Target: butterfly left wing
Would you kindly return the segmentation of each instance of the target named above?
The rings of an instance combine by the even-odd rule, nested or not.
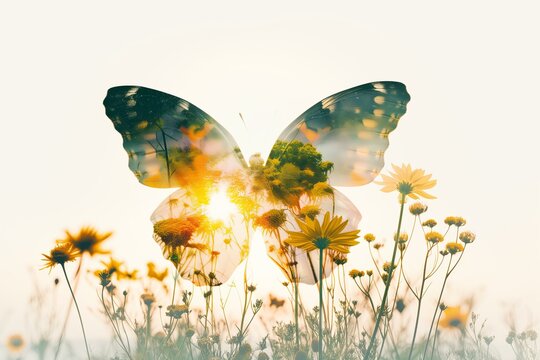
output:
[[[165,257],[176,265],[181,276],[197,285],[216,286],[226,281],[249,252],[250,229],[242,225],[244,214],[230,214],[221,219],[214,219],[211,215],[222,215],[222,203],[211,201],[221,190],[228,191],[234,188],[238,206],[247,205],[249,197],[242,192],[246,189],[247,165],[236,143],[228,132],[216,121],[203,111],[187,101],[159,91],[137,86],[121,86],[110,88],[104,102],[106,113],[123,139],[123,145],[128,154],[130,169],[142,184],[153,187],[162,188],[179,187],[177,191],[171,195],[156,209],[151,218],[154,225],[154,238],[161,247]]]
[[[298,143],[303,144],[311,144],[322,156],[322,160],[332,163],[333,168],[328,177],[328,182],[334,186],[355,186],[367,184],[376,177],[384,165],[384,153],[389,144],[388,136],[397,126],[399,120],[406,111],[406,106],[410,99],[405,86],[398,82],[383,81],[365,84],[337,93],[322,100],[303,113],[282,132],[272,150],[269,157],[269,161],[280,158],[285,155],[288,148]]]
[[[161,188],[180,187],[188,187],[218,178],[223,174],[234,172],[247,166],[238,146],[230,134],[216,121],[202,110],[185,100],[156,90],[137,86],[118,86],[110,89],[104,101],[107,116],[111,119],[117,131],[122,135],[124,147],[129,156],[129,167],[141,183],[148,186]]]

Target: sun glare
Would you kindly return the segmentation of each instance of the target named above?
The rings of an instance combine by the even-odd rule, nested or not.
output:
[[[214,220],[220,220],[225,221],[229,219],[233,214],[238,212],[237,206],[233,203],[227,195],[226,188],[225,186],[221,186],[218,191],[214,193],[210,196],[210,200],[208,205],[206,211],[207,216]]]

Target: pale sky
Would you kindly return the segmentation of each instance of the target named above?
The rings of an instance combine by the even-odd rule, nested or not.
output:
[[[382,79],[404,82],[411,96],[408,111],[391,137],[385,163],[410,163],[431,173],[440,182],[433,191],[439,200],[428,202],[432,216],[441,220],[448,215],[463,215],[477,238],[450,282],[448,300],[457,302],[469,295],[476,295],[476,308],[497,338],[497,347],[504,352],[505,316],[513,308],[522,326],[540,327],[538,266],[540,210],[540,172],[538,164],[540,120],[536,107],[539,93],[538,4],[533,1],[511,1],[455,1],[443,3],[428,1],[341,2],[275,1],[265,4],[246,1],[196,2],[93,1],[82,5],[67,1],[21,1],[1,6],[0,23],[2,53],[0,60],[2,110],[0,152],[3,166],[0,190],[0,269],[3,295],[0,299],[0,341],[14,331],[24,332],[25,304],[32,287],[28,269],[41,267],[41,253],[46,252],[65,229],[76,230],[87,223],[116,233],[107,245],[134,266],[142,266],[149,260],[163,262],[159,248],[151,238],[150,214],[172,190],[159,190],[140,185],[128,168],[120,137],[105,114],[102,101],[109,87],[120,85],[142,85],[183,97],[214,117],[234,135],[246,157],[258,151],[266,156],[279,133],[304,110],[328,95],[361,84]],[[344,190],[362,212],[361,230],[391,237],[397,217],[396,196],[382,193],[375,184]],[[98,304],[90,284],[86,283],[88,295],[81,302],[84,309]],[[91,337],[100,337],[100,324],[89,319]],[[44,281],[60,274],[56,268],[50,276],[44,270],[37,275]],[[241,111],[247,126],[239,119]]]

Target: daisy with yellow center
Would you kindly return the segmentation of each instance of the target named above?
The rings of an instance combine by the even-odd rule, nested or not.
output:
[[[465,311],[464,313],[459,306],[448,306],[443,312],[443,316],[440,321],[439,324],[441,327],[449,329],[456,328],[461,329],[465,328],[468,319],[468,315]]]
[[[90,226],[86,226],[81,228],[77,234],[72,234],[68,231],[66,231],[66,239],[62,240],[62,242],[66,242],[72,244],[73,247],[78,250],[81,254],[88,253],[92,256],[96,254],[107,254],[111,252],[101,248],[103,242],[111,236],[112,232],[99,233],[96,229]]]
[[[345,254],[349,253],[349,248],[357,244],[359,230],[344,231],[348,223],[348,220],[343,220],[341,216],[331,216],[330,212],[326,212],[322,224],[315,218],[305,217],[305,221],[296,219],[300,231],[287,231],[289,237],[284,241],[290,245],[308,252],[319,249],[319,305],[319,334],[323,333],[322,319],[323,301],[322,291],[323,289],[323,274],[324,250],[327,249],[338,253]],[[322,359],[323,347],[322,341],[323,337],[319,335],[318,340],[317,348],[320,360]]]
[[[154,238],[162,247],[165,253],[173,253],[180,248],[194,248],[200,250],[205,250],[207,245],[193,242],[194,233],[200,228],[203,221],[203,216],[193,215],[190,216],[183,216],[176,218],[171,218],[159,221],[154,224]]]
[[[71,262],[77,259],[81,254],[73,247],[71,243],[61,243],[52,249],[51,248],[49,255],[45,254],[41,254],[46,258],[42,259],[47,263],[40,269],[48,269],[50,270],[57,265],[61,265],[63,267],[66,262]]]
[[[287,231],[289,238],[285,240],[286,243],[309,252],[316,249],[322,250],[327,249],[336,251],[345,254],[350,252],[349,248],[359,243],[357,240],[360,230],[355,230],[343,232],[348,223],[348,220],[343,221],[342,216],[335,216],[331,217],[330,213],[326,211],[322,225],[317,218],[314,219],[306,218],[305,222],[297,219],[297,223],[301,231]]]
[[[437,181],[431,178],[432,174],[426,174],[423,169],[412,169],[410,164],[399,166],[392,164],[393,172],[389,172],[389,175],[381,174],[382,181],[376,183],[383,186],[381,191],[388,192],[397,191],[404,196],[408,196],[414,199],[418,199],[421,197],[428,199],[435,199],[435,196],[427,193],[425,191],[432,188],[436,185]]]

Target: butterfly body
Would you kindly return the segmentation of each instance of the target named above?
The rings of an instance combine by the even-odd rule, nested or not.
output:
[[[318,281],[312,269],[319,264],[316,257],[286,245],[287,231],[296,230],[296,219],[324,216],[325,212],[348,219],[347,229],[356,229],[361,215],[352,202],[333,186],[359,186],[371,182],[384,166],[383,154],[388,146],[388,134],[396,128],[410,98],[403,84],[395,82],[376,82],[349,89],[326,98],[308,109],[287,127],[277,139],[266,162],[258,155],[252,156],[248,165],[235,141],[225,128],[203,111],[187,101],[159,91],[137,86],[123,86],[110,89],[104,101],[106,113],[123,139],[123,145],[128,154],[129,167],[141,183],[153,187],[178,189],[159,206],[151,217],[154,227],[154,237],[161,246],[165,256],[176,264],[182,276],[198,285],[218,285],[226,281],[249,252],[249,244],[254,226],[262,228],[269,256],[291,281],[313,283]],[[325,261],[325,273],[332,269],[332,253]],[[234,210],[224,215],[226,205],[222,198],[227,198]],[[219,218],[211,218],[216,212]]]

